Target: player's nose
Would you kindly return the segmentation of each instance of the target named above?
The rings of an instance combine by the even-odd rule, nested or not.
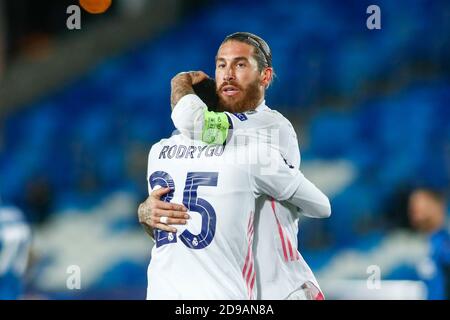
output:
[[[224,73],[223,80],[228,82],[232,80],[236,80],[234,72],[232,68],[227,68]]]

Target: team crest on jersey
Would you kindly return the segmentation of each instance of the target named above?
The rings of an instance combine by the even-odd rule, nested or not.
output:
[[[248,120],[247,116],[243,113],[233,113],[233,115],[237,117],[240,121],[244,121]]]

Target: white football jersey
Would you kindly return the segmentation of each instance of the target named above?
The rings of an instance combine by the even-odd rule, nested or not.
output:
[[[298,291],[305,292],[304,284],[308,286],[305,299],[322,299],[323,295],[312,271],[298,250],[299,215],[298,208],[294,205],[286,201],[277,201],[267,195],[257,199],[255,212],[260,213],[256,216],[255,227],[255,239],[254,244],[255,262],[257,273],[258,299],[266,300],[289,299]],[[297,137],[293,128],[289,121],[284,116],[280,123],[280,152],[288,164],[299,170],[300,160],[300,154]],[[300,190],[306,199],[316,191],[309,188]],[[316,288],[308,288],[310,283]],[[311,291],[316,293],[311,295]]]
[[[254,228],[255,199],[262,194],[268,194],[277,199],[283,200],[289,198],[298,189],[300,173],[286,165],[278,151],[271,148],[261,150],[261,143],[240,140],[226,145],[208,145],[200,141],[195,141],[183,135],[179,134],[163,140],[153,146],[149,154],[148,171],[149,194],[157,187],[169,187],[173,190],[162,200],[177,203],[182,203],[188,208],[190,217],[186,226],[176,226],[178,230],[176,234],[155,229],[155,238],[156,244],[152,250],[151,259],[148,270],[148,282],[147,299],[253,299],[257,297],[254,258],[252,251]]]
[[[257,275],[258,299],[294,299],[300,291],[308,299],[322,299],[323,295],[313,273],[299,252],[297,240],[299,221],[299,213],[297,207],[285,201],[277,201],[267,195],[256,199],[255,236],[254,246],[255,264]],[[236,114],[225,112],[232,129],[228,134],[256,136],[255,140],[272,144],[279,150],[286,164],[298,171],[301,162],[297,136],[294,129],[289,121],[278,112],[267,107],[264,102],[253,111]],[[204,123],[204,113],[207,107],[198,96],[190,94],[183,97],[172,112],[172,118],[175,125],[182,133],[195,139],[201,140]],[[303,189],[305,201],[311,202],[324,195],[308,181],[308,186]],[[314,217],[314,209],[303,213]],[[309,202],[307,208],[311,207]]]

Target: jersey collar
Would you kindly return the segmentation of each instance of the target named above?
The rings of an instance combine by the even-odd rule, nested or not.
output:
[[[264,100],[254,109],[257,111],[262,111],[266,109],[270,109],[269,108],[265,103],[265,100]]]

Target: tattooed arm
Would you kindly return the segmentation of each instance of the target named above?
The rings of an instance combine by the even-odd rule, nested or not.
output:
[[[176,75],[171,81],[171,105],[172,111],[180,99],[184,96],[188,94],[194,94],[193,85],[200,82],[204,79],[208,77],[204,72],[200,71],[193,71],[189,72],[183,72]]]

